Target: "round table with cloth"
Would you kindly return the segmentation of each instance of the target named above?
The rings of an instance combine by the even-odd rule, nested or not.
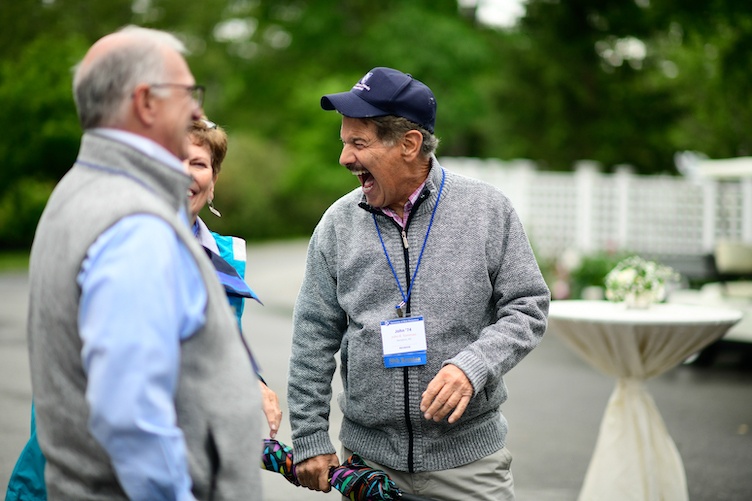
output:
[[[552,301],[549,314],[549,330],[562,338],[566,345],[600,372],[618,379],[608,403],[601,424],[594,452],[589,464],[578,501],[688,501],[688,494],[683,463],[675,445],[652,398],[643,384],[644,380],[664,373],[725,334],[728,329],[741,319],[743,313],[733,310],[674,304],[656,304],[644,309],[627,309],[623,304],[604,301],[560,300]]]

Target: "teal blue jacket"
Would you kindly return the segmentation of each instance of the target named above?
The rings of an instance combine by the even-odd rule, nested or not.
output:
[[[36,430],[34,406],[32,402],[31,415],[30,438],[22,451],[11,475],[6,493],[5,501],[47,501],[47,495],[44,477],[45,458],[38,444]],[[225,236],[209,231],[205,224],[199,218],[194,229],[198,239],[208,250],[217,254],[234,268],[241,280],[244,276],[246,266],[245,241],[237,237]],[[236,315],[240,327],[244,304],[244,297],[250,297],[260,302],[255,293],[245,284],[247,290],[245,295],[231,293],[218,268],[221,281],[228,292],[228,299]]]
[[[220,281],[225,287],[229,301],[235,312],[241,332],[242,328],[241,320],[244,307],[244,298],[251,298],[261,303],[258,297],[243,280],[245,275],[246,265],[246,242],[242,238],[221,235],[215,232],[210,231],[204,222],[198,217],[193,228],[195,234],[198,240],[210,255],[211,260],[215,265]],[[234,269],[227,273],[223,272],[223,263],[217,263],[217,255]],[[240,283],[234,283],[231,274],[237,273]]]
[[[30,437],[19,458],[11,475],[6,494],[6,501],[19,501],[46,500],[47,496],[44,475],[45,458],[42,453],[37,440],[34,406],[32,402],[31,411],[31,424]]]

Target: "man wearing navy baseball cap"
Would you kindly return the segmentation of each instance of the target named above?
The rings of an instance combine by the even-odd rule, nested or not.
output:
[[[508,199],[496,187],[445,171],[434,155],[439,141],[434,134],[437,101],[428,86],[410,75],[391,68],[377,67],[365,74],[350,91],[322,96],[321,108],[340,112],[343,147],[339,160],[360,182],[360,187],[339,199],[327,210],[311,236],[304,279],[295,305],[293,342],[288,379],[288,398],[298,480],[309,489],[329,491],[329,468],[341,464],[329,436],[330,400],[338,350],[344,390],[337,399],[344,416],[340,432],[343,460],[355,451],[371,466],[385,471],[401,490],[438,500],[514,500],[511,455],[505,447],[507,423],[499,408],[508,396],[503,376],[540,342],[545,330],[550,296],[519,218]]]

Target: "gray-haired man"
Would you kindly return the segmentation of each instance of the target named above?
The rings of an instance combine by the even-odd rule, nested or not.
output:
[[[261,448],[261,408],[258,383],[232,313],[213,266],[187,225],[187,192],[192,180],[180,160],[187,156],[187,130],[192,121],[201,118],[203,88],[197,85],[182,54],[184,47],[172,34],[129,26],[94,43],[78,66],[74,78],[74,94],[84,134],[76,163],[56,187],[39,222],[30,258],[29,348],[39,444],[47,460],[45,478],[49,499],[104,500],[220,500],[261,499],[258,460]]]

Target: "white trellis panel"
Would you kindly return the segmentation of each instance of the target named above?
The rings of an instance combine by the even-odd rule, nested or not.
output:
[[[536,253],[542,257],[554,258],[568,250],[589,253],[605,250],[620,250],[653,255],[697,256],[712,253],[717,240],[726,239],[752,243],[752,178],[734,181],[705,179],[689,180],[682,177],[633,175],[624,167],[617,168],[614,174],[602,174],[594,162],[578,162],[573,172],[538,171],[530,161],[502,162],[498,160],[487,160],[450,157],[441,159],[442,165],[455,172],[486,181],[498,187],[509,197],[519,213]]]

